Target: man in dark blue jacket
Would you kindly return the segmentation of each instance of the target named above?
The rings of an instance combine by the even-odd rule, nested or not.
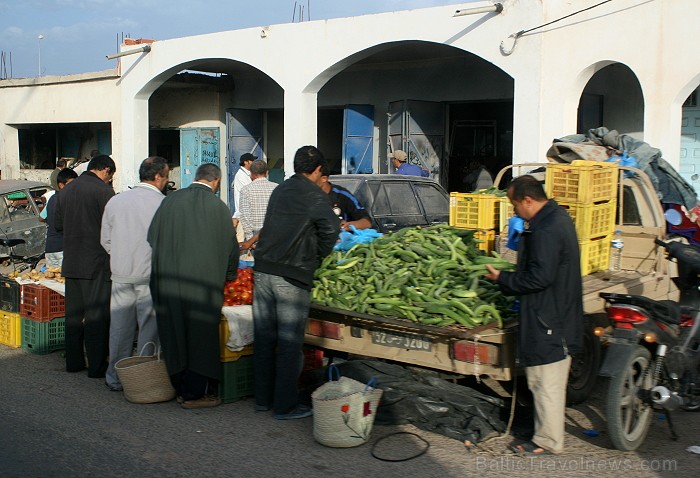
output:
[[[309,307],[314,272],[323,257],[330,253],[339,235],[340,220],[333,213],[328,195],[321,190],[321,174],[328,165],[321,152],[313,146],[304,146],[297,151],[294,158],[294,175],[276,188],[271,195],[255,252],[255,281],[253,311],[255,346],[254,365],[256,411],[266,411],[272,408],[276,419],[294,419],[312,416],[312,409],[299,403],[297,383],[303,366],[302,348]]]
[[[564,420],[567,382],[572,355],[581,351],[583,330],[582,286],[578,240],[572,219],[554,200],[548,200],[541,184],[533,176],[525,175],[515,179],[508,187],[508,195],[517,215],[526,221],[526,228],[520,239],[516,272],[498,271],[489,266],[487,278],[497,281],[504,294],[521,296],[518,364],[525,368],[529,387],[533,393],[535,409],[535,432],[531,441],[515,446],[514,452],[530,454],[562,453],[564,443]]]
[[[85,356],[87,356],[88,378],[104,378],[107,367],[110,314],[110,294],[111,290],[109,256],[100,243],[101,221],[105,205],[115,193],[110,184],[116,169],[113,159],[105,155],[99,155],[91,159],[85,172],[61,190],[57,197],[55,229],[64,235],[64,255],[61,274],[66,278],[65,287],[66,294],[65,343],[66,372],[79,372],[85,368]]]

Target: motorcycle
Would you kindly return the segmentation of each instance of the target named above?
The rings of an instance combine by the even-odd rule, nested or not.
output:
[[[700,249],[680,242],[664,242],[657,239],[656,244],[666,249],[669,260],[676,259],[678,267],[678,277],[673,279],[680,292],[679,301],[654,300],[641,296],[613,293],[600,293],[606,303],[606,313],[613,327],[611,332],[597,334],[608,337],[608,348],[599,375],[610,378],[606,408],[609,435],[616,449],[627,451],[635,450],[644,442],[656,409],[664,413],[673,439],[677,439],[670,413],[679,408],[688,411],[700,410],[700,277]]]

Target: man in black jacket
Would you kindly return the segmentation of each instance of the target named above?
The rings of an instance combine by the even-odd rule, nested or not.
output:
[[[88,361],[88,376],[92,378],[104,378],[107,367],[110,314],[110,296],[111,290],[109,256],[100,243],[101,220],[106,203],[115,193],[109,184],[116,170],[115,162],[107,155],[98,155],[89,162],[87,171],[63,188],[57,197],[55,229],[63,232],[64,244],[64,254],[61,273],[66,279],[65,359],[67,372],[79,372],[85,368],[85,355]]]
[[[304,146],[297,151],[294,158],[294,175],[276,188],[271,195],[255,252],[255,281],[253,311],[255,346],[254,365],[255,410],[266,411],[272,408],[276,419],[294,419],[312,416],[312,409],[299,403],[297,383],[303,366],[302,348],[309,307],[314,272],[323,257],[330,253],[339,235],[339,220],[333,213],[328,196],[320,189],[322,171],[327,165],[322,153],[314,146]]]
[[[553,200],[548,200],[541,184],[533,176],[525,175],[515,179],[508,187],[508,195],[517,215],[525,220],[527,226],[519,241],[517,270],[513,272],[498,271],[489,266],[486,277],[496,281],[504,294],[520,296],[519,347],[519,365],[525,367],[529,387],[533,393],[535,409],[535,432],[532,440],[513,447],[515,452],[530,454],[561,453],[563,449],[566,388],[572,354],[580,352],[582,345],[583,321],[582,288],[579,246],[573,222],[568,213]]]

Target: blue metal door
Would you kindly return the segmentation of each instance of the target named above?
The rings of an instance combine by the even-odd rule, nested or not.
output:
[[[234,211],[234,193],[232,185],[234,178],[240,167],[240,158],[243,153],[250,153],[256,156],[260,159],[263,159],[262,149],[263,139],[263,117],[262,112],[258,110],[240,109],[232,109],[226,111],[227,123],[227,159],[229,187],[228,205],[233,213]]]
[[[185,188],[193,182],[197,168],[203,163],[211,163],[219,165],[219,128],[187,128],[180,130],[181,178],[181,188]]]
[[[388,127],[389,144],[387,154],[399,149],[407,153],[409,163],[416,164],[430,172],[430,177],[442,184],[446,184],[447,176],[443,177],[440,165],[444,149],[444,107],[443,103],[412,100],[390,102],[389,106]],[[391,167],[388,172],[393,172]]]
[[[373,105],[346,105],[344,112],[342,174],[369,174],[373,173],[372,161],[373,157],[374,115],[374,109]]]

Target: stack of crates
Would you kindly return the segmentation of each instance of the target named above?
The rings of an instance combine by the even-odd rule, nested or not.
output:
[[[19,304],[20,286],[14,279],[10,279],[6,277],[0,277],[0,344],[15,348],[21,347],[21,323],[19,311]]]
[[[494,249],[497,234],[507,225],[508,220],[513,213],[512,206],[506,197],[493,194],[465,193],[451,192],[450,196],[449,225],[461,229],[477,230],[473,238],[482,241],[478,247],[489,255]]]
[[[219,345],[220,353],[220,360],[222,363],[222,373],[219,385],[219,396],[223,403],[231,403],[254,394],[253,381],[253,345],[249,344],[240,351],[234,352],[230,351],[226,346],[229,336],[229,331],[228,320],[222,315],[220,322],[219,329],[220,341]]]
[[[608,268],[609,263],[610,245],[615,229],[619,172],[617,164],[580,160],[567,164],[552,164],[547,167],[545,186],[547,195],[568,211],[574,221],[581,251],[581,271],[583,275]]]
[[[65,348],[65,298],[59,293],[41,285],[31,284],[25,284],[21,286],[20,299],[21,333],[21,347],[34,354],[45,354]]]

